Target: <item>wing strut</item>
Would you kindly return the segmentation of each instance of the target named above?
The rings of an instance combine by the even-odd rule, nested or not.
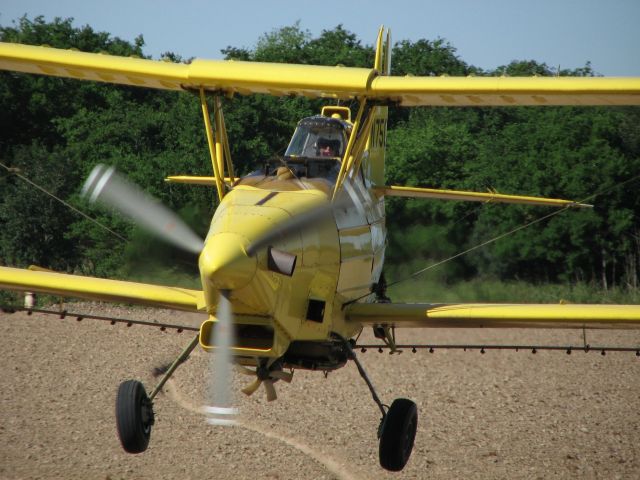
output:
[[[360,132],[366,132],[366,128],[370,127],[369,115],[364,121],[364,126],[361,126],[363,117],[366,107],[367,101],[367,97],[361,97],[359,110],[353,125],[352,131],[342,159],[341,167],[337,178],[335,188],[333,194],[334,201],[346,177],[348,177],[354,166],[359,165],[356,157],[361,157],[364,146],[363,142],[366,141],[367,135],[360,135]]]
[[[214,173],[214,178],[219,200],[222,200],[225,194],[225,187],[224,183],[225,173],[225,163],[227,168],[232,185],[235,180],[228,139],[222,109],[221,98],[217,94],[214,99],[214,112],[215,132],[212,126],[204,88],[200,86],[199,93],[201,106],[208,145]]]

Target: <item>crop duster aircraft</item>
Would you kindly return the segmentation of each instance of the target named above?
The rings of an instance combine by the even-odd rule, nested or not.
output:
[[[414,304],[392,303],[386,298],[382,274],[386,237],[384,200],[387,196],[582,207],[586,205],[559,199],[385,185],[384,170],[388,106],[640,105],[640,78],[390,77],[390,33],[381,27],[377,40],[374,67],[360,68],[201,60],[181,64],[14,44],[0,44],[0,69],[160,89],[191,91],[199,95],[213,170],[212,177],[175,176],[167,181],[209,185],[216,189],[219,203],[205,240],[198,238],[175,215],[159,206],[111,168],[98,165],[84,187],[87,197],[109,205],[185,249],[197,253],[202,288],[198,290],[5,267],[0,267],[0,288],[208,313],[196,336],[166,372],[149,396],[141,382],[130,380],[121,383],[116,400],[116,419],[119,436],[125,451],[138,454],[147,448],[154,419],[152,401],[176,368],[198,346],[214,353],[212,406],[207,407],[208,418],[215,423],[232,423],[234,411],[224,390],[230,361],[255,379],[243,392],[250,394],[263,385],[270,401],[276,398],[274,383],[279,380],[291,382],[293,369],[330,371],[354,360],[382,415],[378,431],[380,466],[393,471],[401,470],[409,459],[417,427],[417,405],[409,399],[398,398],[389,406],[383,404],[353,351],[353,338],[368,326],[393,351],[396,327],[484,327],[639,328],[640,307],[634,305]],[[235,176],[220,98],[254,94],[324,98],[328,103],[318,115],[300,120],[280,165],[271,165],[241,178]],[[359,106],[355,112],[340,104],[350,100]]]

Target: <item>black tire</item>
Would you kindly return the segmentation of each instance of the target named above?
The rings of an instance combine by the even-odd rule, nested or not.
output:
[[[379,455],[380,465],[385,469],[391,471],[401,471],[404,467],[409,459],[414,443],[417,427],[417,406],[413,401],[401,398],[394,400],[384,419],[380,436]]]
[[[118,435],[124,450],[129,453],[135,454],[144,452],[147,448],[149,443],[151,428],[154,422],[154,416],[151,402],[148,397],[144,387],[141,382],[134,380],[128,380],[121,383],[117,392],[116,405],[116,420]]]

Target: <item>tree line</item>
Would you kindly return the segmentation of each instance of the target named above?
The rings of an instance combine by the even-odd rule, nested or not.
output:
[[[125,278],[145,272],[173,271],[195,276],[196,261],[191,257],[153,240],[121,217],[89,206],[80,197],[80,186],[96,163],[112,164],[184,217],[198,232],[205,233],[216,203],[213,190],[201,187],[165,184],[164,177],[175,174],[211,175],[211,170],[198,100],[189,94],[3,72],[0,76],[0,161],[12,170],[0,169],[0,264],[23,267],[34,264],[60,271]],[[396,184],[566,198],[594,204],[594,209],[566,210],[469,253],[443,266],[441,277],[448,282],[482,276],[505,280],[588,282],[607,288],[616,285],[637,289],[640,257],[640,231],[636,175],[640,172],[640,109],[636,107],[592,107],[426,108],[391,108],[387,152],[387,184]],[[413,199],[388,199],[387,208],[389,236],[388,264],[423,264],[449,257],[549,214],[550,208]],[[234,163],[242,174],[283,153],[298,120],[319,112],[321,102],[303,98],[281,98],[258,95],[225,100],[225,115]],[[263,34],[252,49],[229,46],[221,51],[225,59],[371,67],[375,50],[341,25],[314,36],[296,24]],[[393,75],[541,75],[596,75],[591,66],[559,71],[535,60],[518,61],[487,71],[468,64],[458,57],[455,47],[443,39],[395,42],[392,69]],[[0,40],[146,58],[142,35],[129,42],[86,26],[76,27],[71,19],[22,18],[8,26],[0,26]],[[95,217],[100,226],[60,203],[54,196]],[[162,56],[168,61],[189,61],[169,51]],[[26,177],[49,193],[40,191],[21,177]]]

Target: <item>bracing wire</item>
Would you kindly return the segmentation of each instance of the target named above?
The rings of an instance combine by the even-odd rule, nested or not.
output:
[[[9,167],[0,161],[0,165],[12,175],[17,177],[59,202],[84,218],[99,226],[101,228],[112,234],[120,240],[126,242],[125,238],[97,220],[91,217],[59,197],[43,188],[26,177],[17,172],[16,169]]]

